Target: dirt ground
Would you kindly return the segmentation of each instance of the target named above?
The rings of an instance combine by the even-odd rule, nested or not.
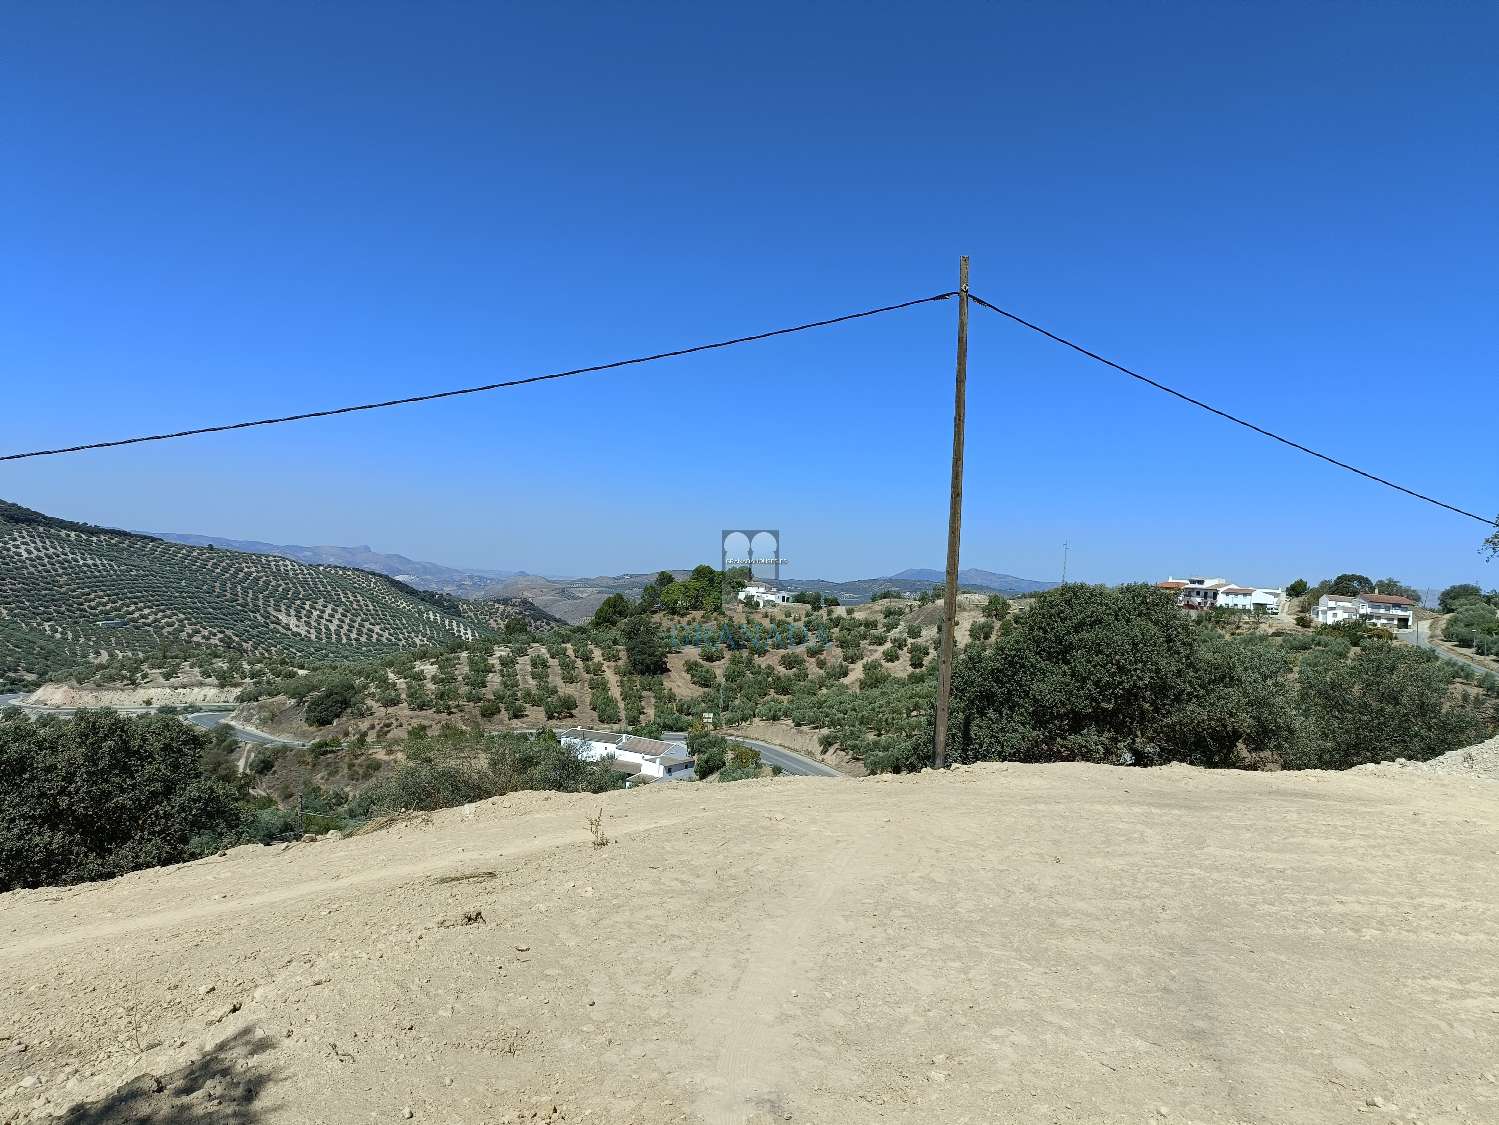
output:
[[[1332,775],[1062,766],[983,766],[906,778],[782,779],[710,786],[664,784],[598,798],[517,794],[355,839],[259,848],[90,886],[0,895],[0,1123],[30,1120],[71,1108],[66,1122],[295,1123],[515,1121],[753,1123],[983,1122],[1494,1123],[1499,1113],[1499,783],[1391,770]],[[603,806],[607,846],[593,847],[583,817]]]

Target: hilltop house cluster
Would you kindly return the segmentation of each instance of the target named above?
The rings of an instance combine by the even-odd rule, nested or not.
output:
[[[1190,577],[1185,579],[1169,578],[1156,584],[1159,588],[1173,594],[1179,607],[1193,611],[1205,611],[1221,608],[1278,616],[1282,611],[1285,601],[1284,589],[1240,586],[1220,577]]]

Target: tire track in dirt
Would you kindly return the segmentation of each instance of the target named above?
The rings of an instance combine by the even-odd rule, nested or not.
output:
[[[275,888],[235,899],[201,901],[108,921],[70,925],[71,919],[56,920],[39,933],[0,943],[0,961],[23,958],[52,949],[81,942],[102,943],[159,929],[180,929],[238,913],[255,912],[299,899],[337,894],[358,888],[366,889],[482,862],[510,859],[589,841],[589,832],[584,825],[519,841],[501,834],[504,827],[522,827],[509,820],[498,823],[476,823],[472,835],[459,836],[464,846],[461,861],[453,848],[428,845],[428,853],[418,860],[391,866],[370,864],[355,873],[330,877],[297,879],[295,872],[286,872]],[[711,815],[706,811],[660,816],[630,824],[611,822],[610,836],[628,836]],[[375,838],[367,836],[335,843],[320,843],[302,855],[325,861],[341,858],[326,849],[368,849]],[[200,887],[184,887],[169,900],[177,902],[220,885],[216,882]],[[93,886],[85,885],[77,890],[87,893]],[[98,884],[101,891],[111,888],[111,884]],[[213,872],[210,878],[218,879],[221,872]]]
[[[816,964],[831,954],[829,942],[819,940],[841,914],[834,901],[866,886],[878,874],[869,845],[875,834],[866,817],[854,818],[855,832],[827,830],[827,844],[810,853],[800,848],[794,867],[750,903],[741,949],[754,951],[725,994],[702,995],[689,1021],[693,1040],[709,1045],[714,1061],[711,1072],[698,1076],[701,1089],[693,1108],[708,1125],[741,1125],[782,1120],[790,1114],[785,1098],[798,1090],[790,1081],[797,1045],[781,1016],[781,1008],[799,989],[807,991]]]

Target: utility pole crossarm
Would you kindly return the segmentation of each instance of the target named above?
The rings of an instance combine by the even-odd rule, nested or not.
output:
[[[938,693],[935,713],[934,768],[945,767],[956,625],[966,411],[967,336],[969,305],[969,258],[965,255],[960,257],[957,344],[954,408],[953,441],[943,626],[941,640]]]

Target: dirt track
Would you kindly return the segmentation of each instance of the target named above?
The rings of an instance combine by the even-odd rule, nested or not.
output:
[[[667,785],[591,799],[527,793],[361,839],[257,849],[87,887],[0,895],[0,1123],[83,1103],[67,1121],[216,1124],[415,1121],[764,1122],[1499,1122],[1499,783],[1401,773],[1267,774],[1059,766],[967,768],[943,776]],[[608,846],[592,848],[582,818],[603,803]]]

